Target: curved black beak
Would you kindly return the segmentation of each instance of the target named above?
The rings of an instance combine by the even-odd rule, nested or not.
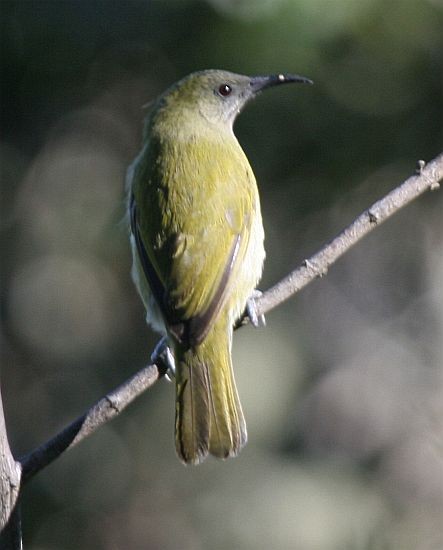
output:
[[[296,83],[313,84],[313,81],[308,78],[301,76],[293,74],[277,74],[279,75],[258,76],[252,77],[250,83],[251,90],[254,94],[259,92],[267,88],[278,85],[290,83]]]

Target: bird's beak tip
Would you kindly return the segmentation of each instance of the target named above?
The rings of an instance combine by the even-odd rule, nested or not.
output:
[[[273,86],[290,83],[302,83],[312,85],[314,82],[310,79],[306,77],[294,74],[289,73],[285,74],[281,73],[276,75],[261,76],[257,76],[252,78],[250,84],[252,89],[254,93],[258,92],[266,88]]]
[[[292,74],[279,74],[276,78],[282,83],[289,83],[291,82],[307,84],[312,85],[314,84],[313,80],[303,76]]]

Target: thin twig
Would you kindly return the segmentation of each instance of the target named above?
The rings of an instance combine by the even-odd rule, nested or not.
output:
[[[400,209],[429,189],[433,190],[439,188],[439,181],[443,179],[443,153],[426,165],[420,162],[417,175],[411,177],[402,184],[361,214],[353,223],[283,280],[256,299],[257,313],[263,315],[298,292],[311,281],[326,274],[329,267],[333,263],[365,235]],[[159,361],[144,368],[123,384],[104,397],[88,411],[53,438],[30,453],[21,460],[23,471],[22,484],[64,452],[74,446],[96,430],[102,425],[116,416],[131,402],[165,374],[165,366]],[[246,324],[246,320],[241,324]]]

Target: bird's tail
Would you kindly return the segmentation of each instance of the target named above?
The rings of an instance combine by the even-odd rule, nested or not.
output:
[[[231,344],[232,334],[231,329],[217,323],[211,330],[203,342],[194,348],[184,349],[179,346],[175,349],[176,361],[176,409],[175,434],[177,455],[185,463],[199,464],[209,454],[222,458],[236,456],[247,441],[246,426],[233,375],[231,356]]]

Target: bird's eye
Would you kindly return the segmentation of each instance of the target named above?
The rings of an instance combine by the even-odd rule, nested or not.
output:
[[[232,90],[232,88],[227,84],[223,84],[219,87],[218,91],[220,95],[225,97],[231,94]]]

